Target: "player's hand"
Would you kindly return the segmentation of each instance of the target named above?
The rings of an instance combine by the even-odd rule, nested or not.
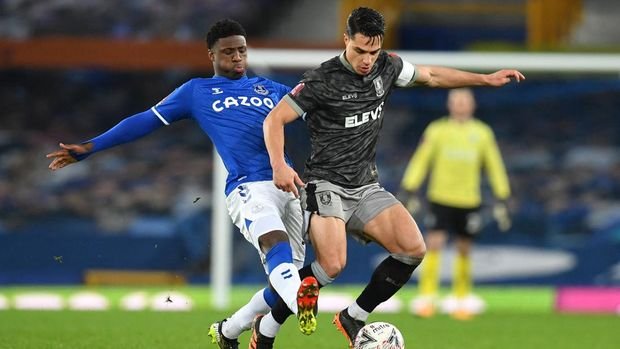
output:
[[[501,201],[502,202],[496,202],[493,207],[493,216],[496,221],[501,232],[505,232],[509,230],[512,224],[508,209],[508,208],[505,202]]]
[[[296,171],[286,164],[284,165],[273,168],[273,179],[275,186],[279,189],[284,191],[293,193],[295,197],[299,197],[299,193],[297,185],[302,186],[306,185],[300,178]]]
[[[519,82],[525,79],[524,75],[520,72],[516,70],[504,69],[488,75],[487,74],[486,79],[489,86],[500,87],[505,85],[514,80],[517,82]]]
[[[92,148],[92,143],[80,144],[69,144],[59,143],[60,149],[46,155],[47,158],[53,158],[52,162],[47,167],[53,171],[62,168],[78,161],[73,154],[84,154],[89,152]]]

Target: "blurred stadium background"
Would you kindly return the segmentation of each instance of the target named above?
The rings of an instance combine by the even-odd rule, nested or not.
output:
[[[120,308],[179,310],[229,310],[242,304],[265,279],[253,248],[231,229],[231,270],[233,289],[222,299],[212,295],[213,208],[222,206],[212,185],[214,165],[212,145],[191,122],[178,123],[130,145],[110,150],[56,173],[49,172],[44,155],[63,142],[80,142],[104,131],[128,115],[148,109],[189,77],[212,75],[203,38],[211,23],[226,16],[239,20],[248,32],[250,69],[291,86],[297,82],[307,63],[286,62],[274,49],[300,49],[319,63],[341,50],[343,23],[352,8],[365,4],[384,12],[389,26],[385,48],[405,53],[416,64],[416,54],[454,55],[452,66],[459,67],[458,54],[552,53],[567,57],[580,57],[570,65],[577,68],[522,69],[528,80],[500,89],[476,89],[477,115],[495,130],[509,173],[513,194],[510,203],[514,226],[503,235],[489,218],[474,253],[474,277],[490,313],[523,309],[535,313],[620,313],[620,67],[620,37],[620,3],[606,0],[436,0],[432,1],[222,0],[1,0],[0,5],[0,241],[0,323],[19,322],[21,309]],[[381,183],[395,193],[405,167],[426,124],[445,114],[446,91],[421,88],[395,92],[388,107],[378,155]],[[335,284],[328,303],[321,303],[327,311],[338,309],[368,277],[383,251],[375,247],[364,248],[351,240],[347,268]],[[287,148],[300,172],[309,147],[303,122],[288,126]],[[408,319],[407,303],[415,291],[415,276],[396,301],[383,307]],[[599,326],[612,340],[593,347],[613,348],[620,338]],[[609,329],[620,326],[618,315],[603,318]],[[449,281],[450,255],[445,262],[443,279]],[[601,58],[613,62],[602,69],[597,63]],[[177,302],[162,304],[172,294]],[[404,327],[407,320],[393,320]]]

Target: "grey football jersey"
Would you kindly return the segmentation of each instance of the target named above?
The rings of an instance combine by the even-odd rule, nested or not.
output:
[[[356,187],[378,182],[378,175],[376,164],[376,147],[383,121],[385,102],[403,69],[403,61],[397,56],[381,51],[370,74],[363,76],[355,73],[342,54],[323,63],[318,68],[306,72],[302,80],[284,99],[301,115],[305,113],[305,120],[309,129],[311,144],[311,153],[305,164],[304,180],[312,180],[321,179],[347,187]],[[413,79],[413,69],[409,79]]]

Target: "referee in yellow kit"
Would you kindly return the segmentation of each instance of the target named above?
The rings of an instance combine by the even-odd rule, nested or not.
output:
[[[441,253],[450,232],[455,234],[457,255],[454,262],[453,281],[453,292],[444,303],[444,311],[449,312],[455,319],[468,319],[480,310],[480,300],[472,294],[472,282],[470,252],[473,239],[481,228],[481,220],[478,212],[481,205],[481,195],[480,184],[482,168],[486,171],[494,194],[497,200],[493,208],[493,214],[501,231],[509,230],[511,224],[506,204],[510,191],[507,175],[493,132],[489,126],[472,115],[476,107],[473,92],[469,89],[462,88],[449,91],[447,105],[450,115],[430,123],[424,133],[417,149],[410,160],[401,184],[408,209],[414,214],[420,206],[416,193],[429,171],[430,177],[427,192],[430,209],[430,213],[425,221],[427,230],[426,238],[427,252],[421,267],[419,296],[412,301],[412,310],[418,315],[424,317],[432,316],[438,303],[438,296]]]

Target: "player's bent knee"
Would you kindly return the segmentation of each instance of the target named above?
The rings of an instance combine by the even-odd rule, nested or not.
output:
[[[400,242],[388,249],[389,252],[393,254],[402,255],[419,258],[423,258],[427,250],[426,245],[422,239],[416,241],[412,241]]]
[[[258,238],[258,241],[262,251],[265,253],[269,251],[272,247],[281,242],[289,242],[288,236],[285,231],[275,230],[266,233],[262,235]]]
[[[329,265],[325,270],[327,275],[331,278],[335,278],[341,273],[344,268],[344,265],[337,265],[333,264],[335,265]]]
[[[319,263],[322,268],[327,276],[332,279],[334,279],[341,273],[344,268],[346,263],[345,263],[338,261],[320,261]]]
[[[427,250],[426,245],[423,240],[419,243],[414,246],[408,251],[407,255],[414,257],[423,258],[425,255]]]
[[[327,274],[327,273],[323,268],[318,261],[314,260],[311,264],[311,268],[312,272],[321,286],[325,286],[331,283],[335,280],[335,276],[331,276]]]
[[[390,257],[406,265],[409,265],[414,266],[414,269],[421,263],[424,257],[425,256],[414,256],[403,254],[399,254],[391,253]]]

